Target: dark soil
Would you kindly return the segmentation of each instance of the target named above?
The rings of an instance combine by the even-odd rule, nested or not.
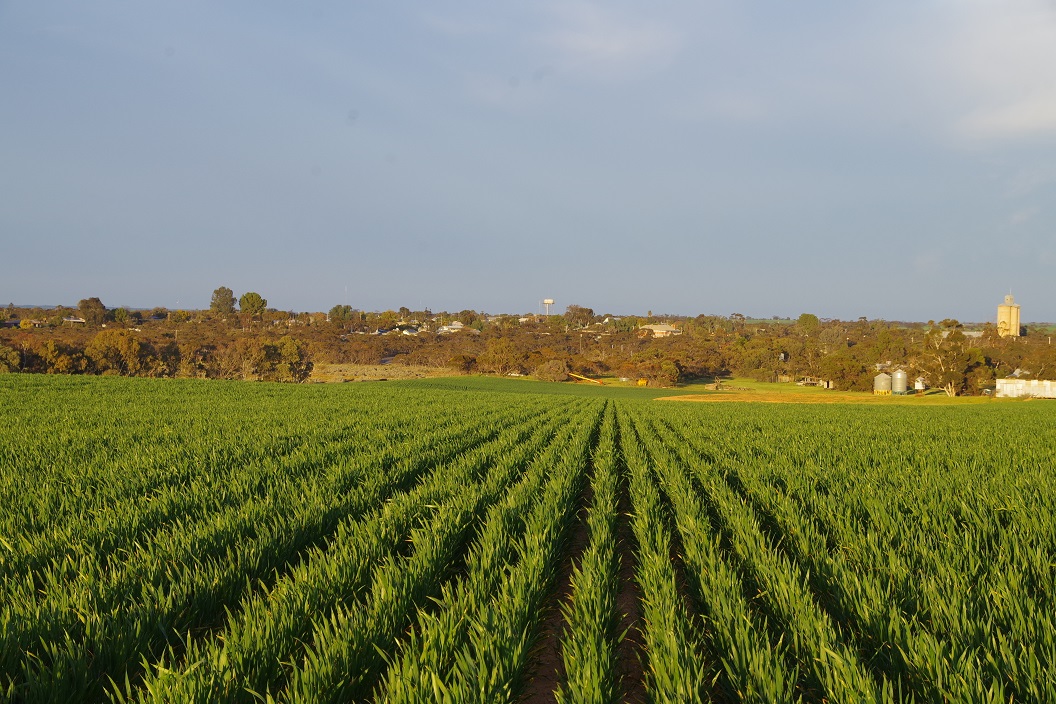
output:
[[[640,594],[635,576],[635,544],[629,518],[630,510],[629,498],[625,489],[621,493],[616,536],[620,562],[619,579],[620,586],[616,600],[617,611],[620,617],[617,633],[626,634],[617,647],[617,670],[622,686],[622,701],[626,704],[643,704],[647,701],[643,665],[643,640],[640,628]]]
[[[525,704],[540,704],[556,702],[554,692],[565,676],[561,651],[561,643],[567,626],[560,606],[573,600],[571,579],[573,564],[578,567],[589,541],[589,534],[585,518],[586,508],[593,503],[593,494],[588,481],[580,501],[581,508],[571,529],[564,551],[566,555],[555,581],[556,587],[545,603],[549,605],[543,615],[539,634],[530,657],[521,701]]]

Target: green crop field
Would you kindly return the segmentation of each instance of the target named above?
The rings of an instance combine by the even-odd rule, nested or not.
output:
[[[363,384],[307,385],[0,375],[0,699],[15,702],[689,702],[1056,701],[1056,405],[1043,402],[952,406],[670,403],[652,400],[656,392],[466,378]]]

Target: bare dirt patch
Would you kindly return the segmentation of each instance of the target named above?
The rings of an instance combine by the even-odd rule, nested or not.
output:
[[[776,392],[750,391],[732,391],[703,394],[696,394],[662,397],[656,400],[669,401],[708,402],[745,402],[814,404],[837,403],[873,403],[872,397],[847,394],[813,394],[807,395]]]
[[[867,393],[857,392],[823,391],[815,393],[801,393],[761,390],[742,390],[738,391],[720,391],[707,393],[660,397],[655,400],[711,403],[740,402],[795,404],[853,404],[876,405],[955,405],[970,403],[985,403],[991,400],[986,397],[957,397],[951,398],[944,395],[908,396],[875,396]]]
[[[457,375],[449,369],[421,366],[394,364],[360,365],[356,364],[315,364],[308,381],[318,383],[331,383],[413,379],[452,376]]]

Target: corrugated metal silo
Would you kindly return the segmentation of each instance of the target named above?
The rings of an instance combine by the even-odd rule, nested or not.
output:
[[[891,381],[891,389],[894,394],[905,394],[908,390],[908,374],[902,370],[897,370],[892,374]]]
[[[892,376],[882,372],[874,378],[874,394],[879,395],[890,395],[892,391]]]

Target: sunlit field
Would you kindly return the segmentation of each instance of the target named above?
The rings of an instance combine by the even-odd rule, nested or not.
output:
[[[147,702],[507,702],[1056,701],[1056,479],[1056,403],[889,404],[676,403],[658,399],[671,391],[464,377],[378,383],[309,385],[10,375],[0,377],[4,427],[0,455],[0,698],[16,702],[140,701]]]

